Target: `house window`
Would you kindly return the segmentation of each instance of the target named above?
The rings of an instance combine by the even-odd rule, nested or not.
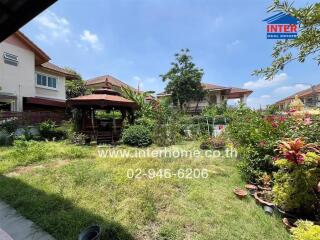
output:
[[[36,80],[37,86],[51,88],[56,89],[57,87],[57,78],[55,77],[42,74],[37,73],[36,76]]]

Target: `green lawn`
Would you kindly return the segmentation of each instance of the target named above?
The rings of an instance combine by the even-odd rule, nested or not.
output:
[[[235,167],[236,163],[235,159],[191,158],[141,158],[99,158],[95,147],[74,147],[64,142],[60,143],[42,143],[45,150],[37,149],[25,150],[24,158],[15,159],[17,148],[0,148],[0,198],[15,208],[25,216],[32,220],[59,240],[76,239],[81,229],[89,224],[98,223],[102,225],[105,230],[103,239],[154,239],[169,240],[173,239],[230,240],[248,239],[271,240],[289,240],[290,236],[283,227],[280,219],[268,216],[249,198],[242,201],[237,199],[231,191],[236,187],[244,185]],[[174,172],[181,168],[209,169],[209,177],[205,179],[182,179],[175,177],[165,179],[159,177],[152,179],[144,177],[140,179],[128,179],[126,170],[135,168],[148,169],[170,169]],[[198,148],[198,143],[184,143],[173,148],[189,149]],[[41,157],[33,151],[39,151],[46,156]],[[115,149],[124,149],[122,145]]]

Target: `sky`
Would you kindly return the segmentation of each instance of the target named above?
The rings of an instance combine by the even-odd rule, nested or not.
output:
[[[57,2],[22,28],[24,33],[51,57],[52,62],[62,67],[71,67],[80,73],[85,80],[95,77],[109,74],[121,80],[134,87],[140,86],[141,90],[152,90],[158,93],[162,91],[166,85],[159,76],[169,70],[175,54],[183,48],[189,48],[194,61],[197,67],[204,69],[203,82],[231,87],[249,88],[255,92],[248,98],[248,105],[255,108],[263,107],[276,101],[320,82],[319,77],[319,69],[316,63],[311,59],[303,63],[291,63],[271,81],[252,75],[253,70],[270,65],[272,59],[271,54],[275,40],[266,40],[266,25],[262,20],[272,15],[267,12],[267,8],[273,1],[269,0],[92,0],[58,0]],[[302,6],[316,1],[299,0],[295,6]]]

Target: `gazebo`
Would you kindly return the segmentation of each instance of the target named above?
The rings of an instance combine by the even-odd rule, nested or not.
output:
[[[94,90],[92,94],[69,99],[67,102],[67,106],[71,108],[78,126],[78,131],[88,136],[92,140],[96,140],[98,144],[103,143],[113,143],[119,140],[122,131],[124,118],[128,118],[129,123],[132,123],[134,119],[134,111],[137,107],[136,103],[123,97],[117,92],[109,88],[100,89]]]

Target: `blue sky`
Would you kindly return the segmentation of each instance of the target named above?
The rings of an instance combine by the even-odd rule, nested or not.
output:
[[[271,0],[118,0],[60,0],[47,10],[23,27],[22,31],[50,56],[54,64],[71,67],[81,73],[84,79],[109,74],[135,87],[140,83],[141,89],[146,90],[162,91],[165,85],[158,75],[168,72],[171,63],[174,59],[173,55],[182,48],[189,48],[197,66],[204,69],[205,73],[202,81],[225,86],[245,87],[254,90],[248,101],[249,106],[257,107],[272,103],[297,91],[306,88],[310,84],[319,83],[319,69],[314,61],[309,60],[303,64],[297,63],[291,64],[271,82],[266,81],[251,74],[254,69],[266,66],[272,62],[271,54],[274,40],[266,40],[266,26],[262,20],[269,16],[266,11],[267,7],[271,4]],[[310,1],[299,0],[299,6],[314,2]]]

